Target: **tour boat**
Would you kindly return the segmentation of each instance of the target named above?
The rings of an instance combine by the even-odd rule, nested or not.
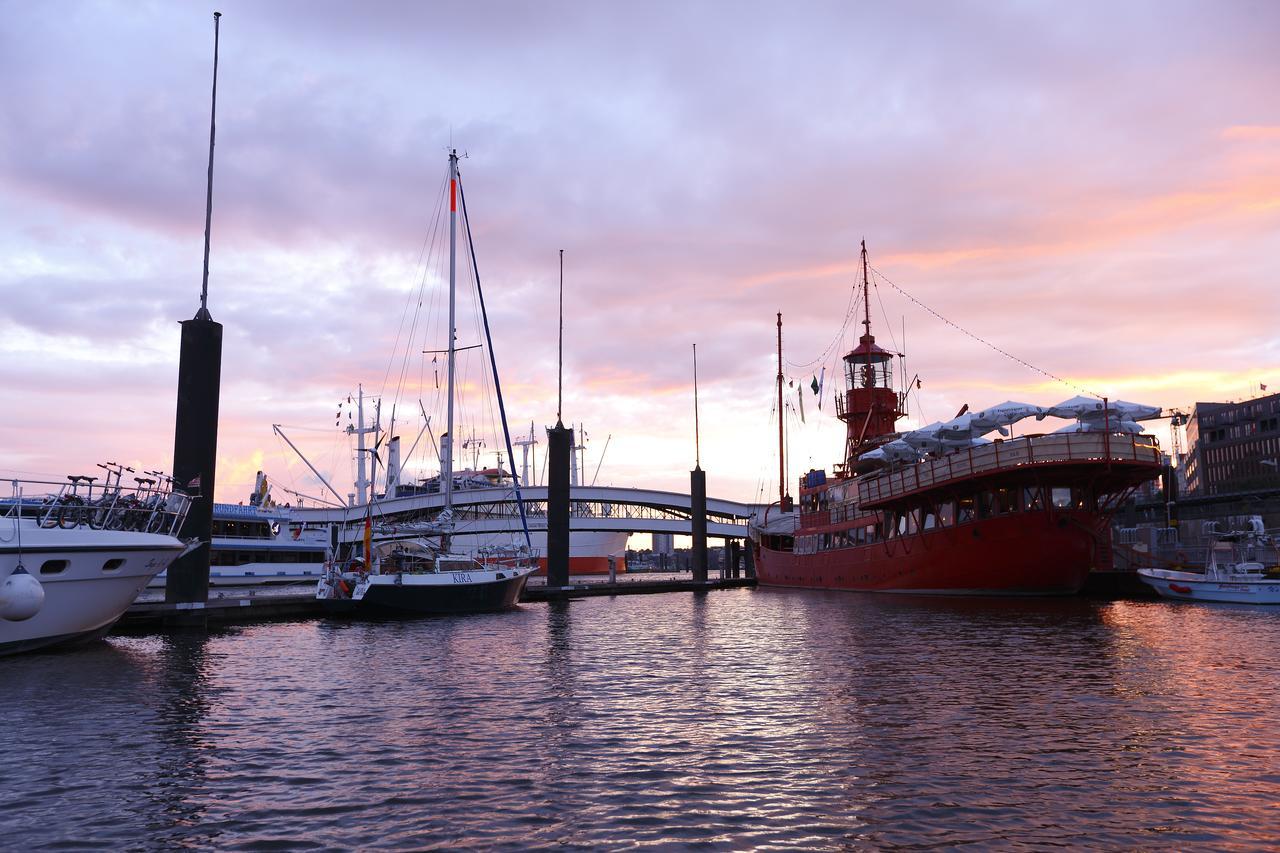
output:
[[[106,634],[151,579],[184,552],[186,546],[176,536],[189,503],[185,495],[149,489],[140,494],[119,490],[87,499],[66,493],[36,503],[21,494],[46,490],[49,484],[14,480],[14,496],[0,507],[0,655],[95,639]]]
[[[1277,566],[1276,542],[1264,531],[1261,516],[1252,516],[1249,530],[1229,533],[1212,533],[1208,547],[1204,573],[1151,568],[1138,569],[1139,578],[1163,597],[1178,600],[1252,604],[1280,604],[1280,570]]]
[[[447,427],[440,439],[441,472],[438,482],[444,506],[435,519],[414,526],[404,525],[396,534],[380,536],[375,550],[372,502],[364,506],[363,555],[339,553],[317,585],[316,597],[335,609],[367,613],[394,612],[424,614],[468,613],[502,610],[515,606],[528,578],[539,567],[533,550],[519,479],[513,478],[513,489],[521,523],[524,544],[472,554],[459,554],[452,546],[456,520],[454,516],[454,446],[457,339],[455,306],[458,204],[460,200],[479,300],[479,305],[508,458],[514,458],[478,273],[474,268],[474,253],[464,193],[459,179],[457,151],[449,151],[449,313],[447,329]],[[413,540],[419,551],[395,550],[396,541]],[[427,545],[432,536],[439,538],[434,548]],[[363,481],[363,453],[359,462]]]
[[[758,576],[761,585],[906,593],[1031,595],[1070,594],[1080,591],[1091,569],[1109,558],[1110,519],[1117,506],[1140,484],[1160,475],[1163,460],[1155,438],[1141,434],[1136,420],[1158,416],[1160,408],[1078,396],[1051,408],[1011,402],[904,433],[894,431],[904,413],[906,392],[893,389],[895,354],[880,347],[871,332],[865,242],[862,248],[863,335],[843,360],[845,385],[836,398],[836,416],[846,424],[845,455],[830,476],[822,470],[809,471],[800,481],[798,508],[787,495],[780,415],[780,500],[762,512],[751,530]],[[986,440],[980,437],[1026,417],[1075,417],[1077,422],[1053,434]],[[778,407],[782,411],[781,313],[778,317]]]
[[[209,586],[251,586],[314,583],[323,575],[331,542],[329,524],[310,522],[295,516],[294,508],[251,501],[250,505],[215,503],[213,512]],[[153,588],[165,586],[167,572],[161,572],[147,585]],[[262,494],[255,489],[254,497]]]

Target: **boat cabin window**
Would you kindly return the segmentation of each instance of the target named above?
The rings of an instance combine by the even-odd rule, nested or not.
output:
[[[956,519],[957,525],[971,521],[975,518],[975,499],[972,497],[965,497],[959,499],[957,503],[957,514]]]
[[[1023,489],[1023,503],[1027,511],[1036,511],[1044,509],[1043,492],[1039,486],[1034,487],[1028,487]]]
[[[939,504],[937,508],[939,524],[945,527],[951,526],[955,524],[956,512],[955,502],[950,499]]]
[[[923,521],[923,530],[930,530],[939,526],[937,515],[932,511],[925,511]]]
[[[994,500],[994,510],[996,514],[1007,514],[1020,511],[1020,498],[1021,494],[1018,489],[999,488],[993,492]]]
[[[41,566],[39,572],[42,575],[54,575],[62,573],[69,566],[69,560],[47,560]]]
[[[103,565],[102,570],[104,572],[111,572],[118,571],[125,563],[125,559],[121,558],[108,559]]]
[[[442,572],[463,572],[474,571],[478,568],[472,561],[466,560],[443,560],[439,562],[439,567]]]
[[[1052,505],[1056,508],[1071,508],[1073,504],[1072,501],[1071,489],[1063,487],[1055,487],[1051,489],[1051,497]]]

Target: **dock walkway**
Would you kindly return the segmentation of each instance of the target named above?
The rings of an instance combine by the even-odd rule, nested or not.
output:
[[[131,606],[114,629],[119,632],[142,632],[185,622],[203,622],[207,624],[226,624],[287,619],[321,618],[326,616],[325,604],[315,598],[315,583],[280,586],[230,587],[211,589],[208,601],[202,604],[172,604],[164,602],[162,590],[148,591]],[[712,579],[702,583],[695,582],[686,575],[667,574],[656,577],[624,576],[611,583],[606,576],[571,578],[571,583],[563,587],[548,587],[542,577],[532,579],[521,596],[521,603],[603,596],[705,591],[751,587],[756,585],[755,578],[734,578]]]

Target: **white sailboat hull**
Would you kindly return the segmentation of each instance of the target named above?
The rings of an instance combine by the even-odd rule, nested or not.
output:
[[[332,602],[336,609],[365,613],[453,614],[501,611],[514,608],[532,570],[532,566],[526,568],[448,572],[412,572],[362,575],[355,578],[344,576],[343,582],[353,584],[349,598],[335,597],[332,585],[338,579],[328,578],[318,584],[317,598]]]

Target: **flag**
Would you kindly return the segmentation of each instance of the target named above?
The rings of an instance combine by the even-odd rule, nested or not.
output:
[[[1261,384],[1260,382],[1260,390],[1265,391],[1267,390],[1267,385],[1265,384]]]
[[[822,390],[825,385],[825,364],[821,371],[821,375],[819,379],[819,384],[817,392],[818,398],[818,407],[820,411],[822,407]]]
[[[371,509],[366,516],[363,541],[364,545],[364,559],[366,568],[371,568],[372,561],[371,546]]]
[[[799,412],[802,423],[805,422],[805,419],[803,403],[804,398],[803,393],[803,388],[797,388],[797,397],[799,404]]]
[[[819,395],[820,391],[820,387],[818,379],[816,375],[814,375],[811,381],[810,386],[812,390],[815,395]]]

